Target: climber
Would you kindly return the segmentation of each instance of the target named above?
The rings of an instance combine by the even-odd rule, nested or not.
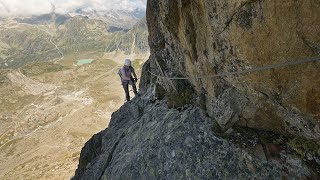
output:
[[[130,98],[128,86],[129,84],[132,85],[133,91],[136,97],[137,96],[138,96],[136,85],[136,83],[138,79],[135,72],[134,68],[131,65],[131,60],[129,59],[125,59],[124,66],[120,69],[118,73],[121,78],[123,88],[124,88],[125,93],[127,102],[130,101]],[[132,76],[133,73],[134,79]]]

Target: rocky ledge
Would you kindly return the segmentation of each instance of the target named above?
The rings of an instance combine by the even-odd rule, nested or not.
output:
[[[161,100],[154,96],[154,88],[150,88],[146,94],[126,104],[113,114],[109,127],[91,138],[85,145],[81,152],[81,157],[77,171],[73,179],[193,179],[250,179],[254,178],[273,179],[287,178],[292,179],[310,178],[317,177],[316,170],[295,155],[287,146],[274,141],[286,141],[280,136],[273,136],[274,143],[269,138],[269,142],[263,141],[262,135],[256,139],[247,138],[235,131],[226,136],[221,134],[218,128],[202,109],[189,105],[179,108],[169,109],[166,100]]]

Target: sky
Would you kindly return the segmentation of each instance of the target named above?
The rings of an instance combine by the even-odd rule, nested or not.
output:
[[[36,15],[53,12],[52,11],[54,8],[56,13],[64,13],[71,12],[76,9],[80,8],[85,9],[105,10],[116,9],[132,10],[138,8],[145,8],[146,4],[146,0],[0,0],[0,16],[15,16],[32,15]]]

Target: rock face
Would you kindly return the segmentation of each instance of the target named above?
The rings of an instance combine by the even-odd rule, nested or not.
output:
[[[319,47],[320,5],[317,0],[275,1],[254,0],[210,1],[176,0],[149,0],[147,4],[147,21],[149,32],[150,59],[144,65],[140,86],[143,96],[135,99],[113,114],[109,127],[92,138],[84,147],[74,179],[250,179],[254,178],[277,179],[298,179],[319,178],[320,156],[320,95],[320,62],[315,62],[257,72],[224,76],[212,78],[212,76],[228,72],[236,72],[258,67],[316,57],[320,55]],[[154,76],[183,77],[188,79],[173,79]]]
[[[267,179],[278,179],[282,177],[296,178],[309,177],[311,173],[301,160],[287,156],[288,161],[280,165],[277,161],[263,161],[257,157],[257,153],[251,154],[237,147],[232,143],[225,139],[217,136],[212,129],[214,125],[212,120],[206,116],[204,111],[189,105],[179,109],[168,109],[167,105],[165,100],[157,100],[153,95],[151,87],[148,92],[140,98],[136,98],[131,102],[126,104],[113,114],[109,128],[97,134],[88,142],[82,150],[78,168],[74,179],[198,179],[238,179],[242,178],[249,179],[263,177]],[[295,168],[299,165],[299,169]]]
[[[319,4],[318,0],[305,1],[301,0],[295,1],[234,0],[230,1],[171,1],[167,0],[157,1],[148,1],[147,16],[151,54],[146,70],[162,76],[175,77],[187,77],[189,80],[170,80],[163,78],[156,78],[148,73],[144,73],[146,82],[155,82],[164,89],[163,93],[167,96],[174,95],[173,104],[189,94],[196,95],[206,109],[209,116],[213,118],[226,130],[235,124],[255,128],[268,130],[300,136],[309,139],[320,141],[320,70],[320,62],[316,62],[265,71],[211,78],[195,78],[203,76],[210,76],[227,72],[235,72],[267,65],[294,61],[312,57],[320,57],[320,38],[319,34],[320,20]],[[183,93],[184,97],[180,97]]]

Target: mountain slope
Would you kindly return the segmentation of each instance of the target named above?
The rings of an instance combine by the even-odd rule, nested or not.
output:
[[[90,64],[74,66],[74,56],[66,56],[63,61],[49,62],[40,62],[32,63],[17,69],[12,69],[0,70],[0,161],[1,165],[0,170],[0,179],[69,179],[73,176],[79,157],[81,148],[86,141],[94,134],[105,128],[109,123],[111,114],[123,104],[125,96],[117,72],[121,65],[120,65],[109,59],[100,58],[98,53],[92,53],[88,54],[77,54],[80,56],[88,56],[96,60]],[[139,76],[141,70],[141,62],[135,60],[133,64],[136,69]]]
[[[71,54],[76,54],[81,51],[95,51],[98,53],[107,53],[114,52],[113,56],[117,56],[117,51],[120,51],[127,55],[133,53],[136,55],[146,56],[149,50],[147,43],[147,29],[146,25],[136,25],[132,30],[120,31],[109,31],[111,26],[107,23],[101,20],[93,19],[83,16],[76,16],[72,17],[55,14],[46,14],[48,15],[34,16],[30,18],[18,19],[18,18],[5,21],[0,25],[0,68],[20,67],[30,62],[37,61],[48,61],[57,58],[61,59],[65,56]],[[130,43],[130,47],[126,45]]]
[[[117,72],[123,61],[118,63],[115,58],[120,54],[130,55],[139,77],[142,64],[149,48],[138,44],[147,45],[147,32],[146,25],[142,26],[137,25],[133,30],[112,26],[104,21],[86,16],[77,16],[59,15],[53,13],[25,18],[1,19],[0,24],[0,159],[0,179],[70,179],[74,174],[82,145],[94,134],[107,126],[112,112],[119,108],[124,103],[124,93]],[[106,50],[115,39],[115,35],[119,39],[135,36],[135,41],[129,39],[125,42],[131,44],[130,48],[126,49],[118,47],[111,51]],[[80,65],[79,60],[89,59],[94,61],[84,65]],[[114,31],[110,31],[111,27],[121,29]],[[110,60],[108,53],[113,53]]]
[[[125,33],[120,33],[120,34],[113,37],[111,41],[113,42],[108,44],[110,45],[106,47],[106,52],[116,52],[120,53],[122,52],[127,55],[134,54],[139,54],[139,53],[143,54],[143,53],[147,54],[149,51],[148,41],[147,39],[148,35],[147,31],[145,31],[147,28],[146,19],[144,18],[134,25],[132,29]]]
[[[137,9],[131,10],[116,10],[112,9],[107,11],[98,11],[90,9],[78,9],[74,12],[76,13],[70,13],[73,15],[78,15],[87,16],[93,19],[96,19],[101,20],[107,23],[111,26],[120,28],[129,29],[130,29],[145,16],[145,9],[135,8]]]

